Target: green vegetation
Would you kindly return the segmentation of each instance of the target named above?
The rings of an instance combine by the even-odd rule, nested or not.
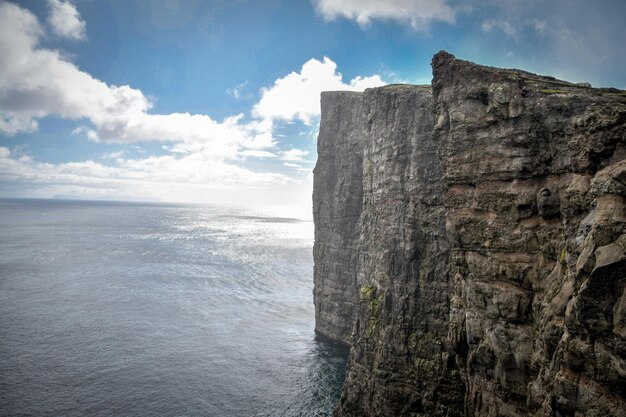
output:
[[[377,298],[373,298],[370,302],[370,317],[377,319],[378,319],[378,315],[380,306],[380,300]]]
[[[380,309],[381,301],[384,296],[383,293],[380,297],[376,297],[376,288],[373,286],[362,286],[360,292],[362,301],[367,301],[369,304],[369,321],[367,331],[367,337],[371,337],[375,329],[379,323],[379,313]]]
[[[566,264],[566,260],[567,252],[566,247],[563,247],[562,251],[561,252],[559,260],[562,265],[564,265]]]
[[[363,286],[360,291],[362,299],[369,302],[370,312],[370,319],[377,319],[381,302],[379,298],[376,297],[376,288],[373,286]]]
[[[364,286],[362,287],[361,288],[361,297],[365,299],[371,299],[375,296],[376,288],[372,286]]]
[[[566,90],[554,89],[543,89],[539,91],[546,94],[567,94],[570,92]]]

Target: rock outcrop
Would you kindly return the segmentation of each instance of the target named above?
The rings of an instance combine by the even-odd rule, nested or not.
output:
[[[335,414],[339,416],[626,416],[626,93],[613,89],[595,89],[521,71],[490,68],[456,59],[443,51],[433,58],[433,86],[392,85],[356,93],[325,93],[322,97],[322,115],[314,191],[315,234],[315,294],[317,331],[352,344],[343,396]]]

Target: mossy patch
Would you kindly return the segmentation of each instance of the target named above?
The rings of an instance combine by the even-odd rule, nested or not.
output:
[[[377,298],[376,295],[376,288],[372,286],[363,286],[360,291],[362,300],[369,302],[370,318],[378,319],[378,317],[382,296]]]
[[[362,299],[371,299],[375,296],[376,288],[372,286],[362,286],[360,291]]]
[[[373,286],[362,286],[360,292],[362,301],[368,303],[369,309],[369,315],[368,319],[367,336],[371,337],[373,333],[375,328],[379,326],[379,316],[381,304],[381,301],[384,296],[383,293],[380,297],[376,297],[376,288]]]
[[[560,254],[559,261],[562,265],[565,265],[566,263],[567,251],[566,247],[563,247]]]

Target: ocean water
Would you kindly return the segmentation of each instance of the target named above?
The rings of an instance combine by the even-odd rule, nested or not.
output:
[[[256,213],[199,206],[43,200],[4,200],[0,200],[0,416],[330,416],[339,396],[347,358],[347,349],[315,336],[312,297],[312,257],[313,227],[310,221],[270,217]]]

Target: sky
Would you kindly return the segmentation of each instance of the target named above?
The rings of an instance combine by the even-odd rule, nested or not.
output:
[[[0,1],[0,197],[71,198],[207,203],[237,206],[299,206],[310,212],[312,181],[320,110],[319,93],[326,90],[362,90],[391,83],[431,83],[431,58],[439,49],[484,65],[521,69],[572,81],[626,89],[626,1],[622,0],[96,0],[33,0],[29,1]]]

